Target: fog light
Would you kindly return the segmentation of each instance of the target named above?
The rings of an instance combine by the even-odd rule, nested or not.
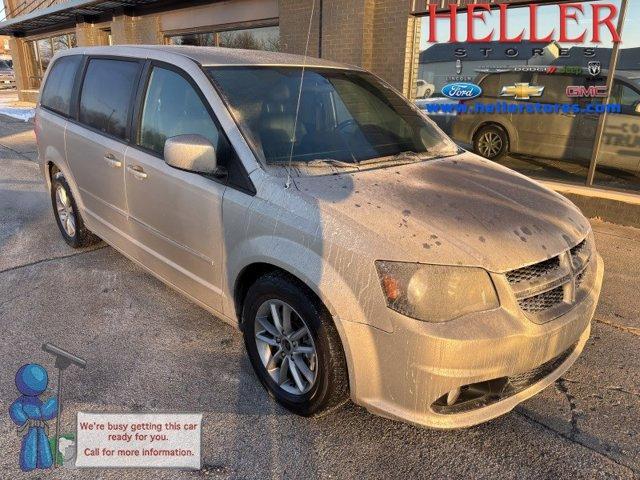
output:
[[[453,405],[459,398],[461,391],[460,387],[451,391],[447,394],[446,402],[447,406]]]

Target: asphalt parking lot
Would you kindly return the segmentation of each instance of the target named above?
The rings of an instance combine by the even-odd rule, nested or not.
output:
[[[0,322],[2,327],[0,393],[0,478],[189,478],[203,476],[214,478],[586,478],[638,478],[640,470],[640,230],[593,221],[598,247],[605,261],[605,281],[590,340],[581,358],[556,384],[503,417],[478,427],[455,431],[426,430],[377,417],[351,403],[321,419],[304,419],[291,415],[269,399],[250,370],[240,334],[162,284],[104,244],[82,252],[69,249],[58,234],[48,197],[37,167],[33,134],[29,123],[0,116]],[[74,432],[76,412],[169,411],[204,412],[203,469],[197,473],[170,470],[79,470],[63,468],[55,472],[24,474],[18,468],[19,439],[6,411],[17,395],[13,377],[21,364],[41,362],[55,379],[52,359],[39,348],[47,340],[86,358],[89,366],[84,371],[69,369],[66,378],[65,409],[62,415],[62,431]]]

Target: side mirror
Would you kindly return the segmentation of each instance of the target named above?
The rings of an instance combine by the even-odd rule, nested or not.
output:
[[[634,109],[634,110],[636,114],[640,114],[640,101],[638,102],[636,102]]]
[[[165,142],[164,149],[164,161],[170,166],[183,170],[197,173],[210,174],[214,175],[218,174],[217,157],[215,148],[211,142],[201,135],[195,134],[186,134],[168,138]]]

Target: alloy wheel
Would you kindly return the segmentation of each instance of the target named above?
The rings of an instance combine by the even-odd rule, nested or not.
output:
[[[55,197],[57,214],[61,225],[63,226],[64,230],[69,237],[74,237],[76,233],[76,221],[71,200],[65,188],[61,185],[57,185],[56,190]]]
[[[493,131],[487,131],[482,134],[479,138],[478,143],[478,147],[479,153],[483,156],[487,158],[493,158],[497,156],[503,147],[503,141],[500,135]]]
[[[258,309],[255,320],[255,339],[257,350],[263,365],[270,376],[283,390],[292,395],[302,395],[310,391],[318,377],[318,365],[316,348],[308,326],[299,314],[289,305],[282,301],[274,299],[264,302]]]

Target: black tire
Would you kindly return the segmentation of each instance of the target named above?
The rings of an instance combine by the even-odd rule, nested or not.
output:
[[[501,158],[509,153],[509,139],[505,130],[498,126],[494,125],[488,125],[479,129],[476,133],[473,140],[473,148],[475,153],[491,160],[496,160]],[[500,144],[499,145],[493,144],[489,145],[492,140]]]
[[[283,272],[272,272],[261,277],[249,288],[242,308],[242,328],[246,347],[250,362],[259,380],[273,398],[284,407],[294,413],[303,416],[316,416],[334,409],[346,402],[349,398],[348,375],[343,348],[337,331],[328,311],[310,289],[293,277]],[[297,313],[311,333],[316,352],[316,376],[315,381],[308,392],[294,395],[280,387],[268,372],[260,356],[255,338],[255,319],[261,305],[271,300],[285,302]]]
[[[81,248],[90,246],[100,242],[102,240],[91,232],[85,225],[70,188],[63,174],[55,166],[52,172],[51,188],[50,195],[55,219],[62,236],[66,243],[73,248]],[[59,188],[63,189],[66,196],[67,196],[71,211],[74,217],[74,230],[71,235],[63,225],[57,204],[56,195]]]

